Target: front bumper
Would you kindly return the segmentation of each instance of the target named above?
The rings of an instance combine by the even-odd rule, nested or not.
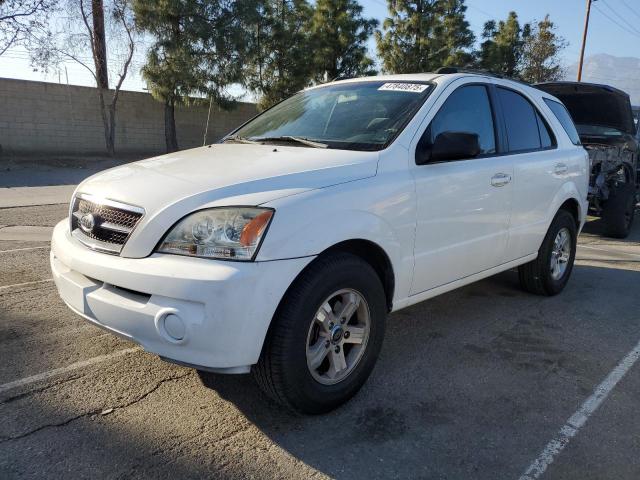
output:
[[[54,228],[50,258],[54,281],[61,297],[70,308],[94,324],[139,344],[146,350],[179,363],[232,373],[246,372],[258,359],[268,327],[279,302],[292,281],[313,258],[309,257],[266,262],[228,262],[164,254],[154,254],[145,258],[125,258],[92,251],[73,238],[65,219]]]

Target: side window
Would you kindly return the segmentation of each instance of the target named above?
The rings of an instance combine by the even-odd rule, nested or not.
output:
[[[514,91],[498,87],[497,90],[505,120],[508,144],[510,152],[528,151],[542,148],[541,145],[541,133],[538,126],[538,115],[533,106],[525,97]]]
[[[470,85],[458,88],[449,96],[435,116],[425,134],[429,138],[420,141],[428,140],[432,144],[438,134],[449,131],[472,133],[479,135],[480,155],[495,153],[495,135],[492,111],[486,87],[479,85]]]
[[[548,148],[555,147],[556,143],[555,138],[551,129],[546,122],[536,110],[536,115],[542,148]]]
[[[545,98],[544,101],[551,110],[561,124],[571,140],[576,145],[580,145],[581,142],[573,121],[569,113],[564,105],[558,102]]]

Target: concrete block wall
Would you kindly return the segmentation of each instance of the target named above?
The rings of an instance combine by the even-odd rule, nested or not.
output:
[[[104,131],[95,88],[52,83],[0,78],[0,154],[17,155],[32,154],[87,155],[105,155]],[[165,153],[164,127],[164,107],[147,93],[121,91],[117,105],[115,149],[117,154],[149,155]],[[176,108],[176,125],[179,147],[183,149],[202,145],[208,113],[208,104]],[[239,103],[236,108],[225,112],[214,104],[212,108],[206,143],[214,142],[257,113],[255,103]]]

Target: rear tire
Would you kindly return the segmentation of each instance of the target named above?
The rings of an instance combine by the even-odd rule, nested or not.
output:
[[[252,369],[253,376],[263,391],[278,403],[300,413],[315,414],[327,412],[341,405],[357,393],[369,376],[376,362],[383,340],[387,310],[385,291],[377,273],[367,262],[352,254],[338,252],[319,257],[297,278],[285,295],[272,321],[259,361]],[[316,350],[321,360],[311,360]],[[347,304],[358,305],[350,309],[345,308]],[[342,351],[342,360],[333,360],[340,357]],[[339,320],[348,317],[343,323]]]
[[[631,183],[626,183],[619,186],[616,190],[612,190],[610,196],[604,206],[601,217],[604,225],[604,232],[606,236],[617,238],[626,238],[630,233],[633,222],[635,211],[635,186]]]
[[[537,259],[518,267],[520,284],[524,290],[537,295],[551,296],[560,293],[566,285],[570,276],[575,258],[577,235],[576,219],[567,210],[559,210],[552,222],[539,250]],[[568,251],[558,248],[559,238],[564,238],[563,233],[568,235],[567,242]],[[566,261],[561,262],[560,258],[566,254]]]

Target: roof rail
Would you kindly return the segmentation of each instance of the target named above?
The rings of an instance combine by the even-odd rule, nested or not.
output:
[[[464,73],[481,75],[518,82],[519,83],[530,86],[531,84],[525,81],[513,78],[500,74],[489,71],[476,69],[469,69],[450,66],[440,67],[434,72],[438,74],[443,74]]]
[[[469,69],[452,66],[444,66],[446,67],[441,67],[436,70],[435,73],[440,74],[445,74],[464,73],[484,75],[499,78],[507,78],[503,76],[503,75],[488,71],[484,70],[474,69]]]

